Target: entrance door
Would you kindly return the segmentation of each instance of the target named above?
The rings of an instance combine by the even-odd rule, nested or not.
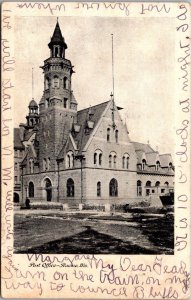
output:
[[[51,182],[48,178],[45,180],[45,184],[46,196],[47,201],[51,201],[52,199],[52,186]]]

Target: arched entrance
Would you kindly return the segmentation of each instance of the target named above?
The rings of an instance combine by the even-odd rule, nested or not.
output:
[[[46,178],[45,181],[45,185],[46,199],[47,201],[51,201],[52,199],[52,186],[51,182],[49,178]]]
[[[14,203],[19,203],[19,194],[14,192]]]
[[[111,180],[109,184],[109,193],[110,197],[117,197],[118,195],[118,183],[116,179],[114,178],[112,179]]]

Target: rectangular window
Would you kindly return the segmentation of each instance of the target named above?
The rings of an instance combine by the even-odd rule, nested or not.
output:
[[[17,182],[17,176],[14,176],[14,181]]]
[[[165,191],[165,189],[161,189],[161,193],[164,193]]]

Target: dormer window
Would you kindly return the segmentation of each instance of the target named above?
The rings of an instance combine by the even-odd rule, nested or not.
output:
[[[155,168],[157,172],[159,170],[160,166],[160,162],[158,161],[157,160]]]
[[[146,164],[146,160],[144,158],[142,161],[142,170],[145,170]]]

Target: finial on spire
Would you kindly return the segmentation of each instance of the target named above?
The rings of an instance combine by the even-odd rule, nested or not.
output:
[[[113,33],[111,34],[112,40],[112,80],[113,94],[113,99],[114,97],[114,56],[113,41]]]
[[[150,143],[150,141],[148,139],[147,142],[148,146]]]
[[[57,18],[57,24],[58,22],[58,16]]]

